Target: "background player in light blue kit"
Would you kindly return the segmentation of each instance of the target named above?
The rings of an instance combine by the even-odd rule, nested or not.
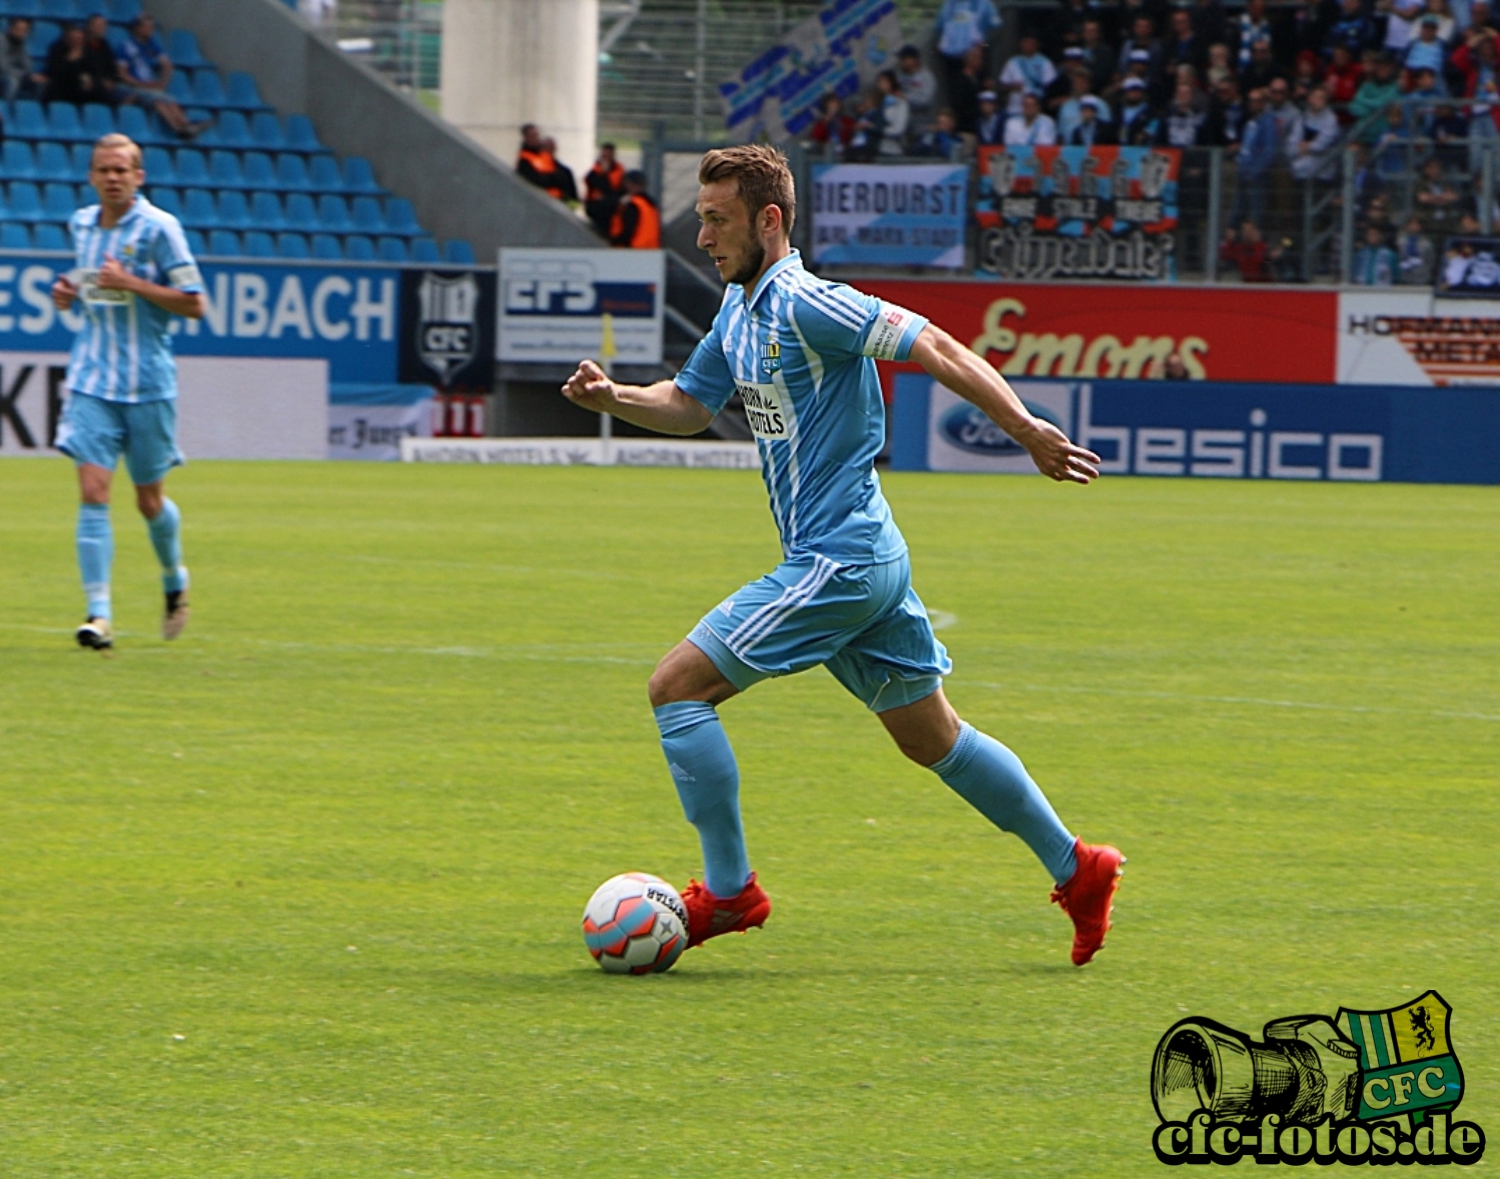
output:
[[[1075,924],[1071,960],[1083,966],[1103,944],[1123,858],[1111,845],[1086,845],[1065,828],[1013,752],[959,719],[941,689],[951,665],[911,584],[907,548],[882,494],[873,465],[884,441],[884,411],[875,360],[910,360],[976,406],[1028,450],[1040,471],[1056,480],[1087,483],[1097,476],[1098,457],[1028,411],[994,368],[915,313],[808,274],[788,240],[795,213],[795,188],[784,157],[772,147],[749,145],[710,151],[700,164],[699,241],[729,285],[712,328],[675,379],[644,387],[617,385],[592,361],[584,361],[562,390],[573,402],[664,433],[691,434],[702,430],[738,391],[756,440],[785,559],[775,571],[729,596],[659,663],[649,687],[666,757],[687,817],[698,830],[705,860],[705,881],[684,888],[690,947],[719,934],[760,926],[772,908],[750,867],[740,818],[738,769],[715,707],[759,681],[822,665],[879,717],[903,753],[938,776],[996,825],[1024,839],[1057,885],[1052,894]]]
[[[78,210],[70,221],[78,270],[57,280],[52,289],[53,302],[63,312],[81,302],[85,322],[75,338],[66,379],[69,396],[55,445],[76,461],[81,495],[77,532],[78,559],[87,601],[87,620],[75,634],[80,645],[98,650],[112,647],[110,572],[114,543],[109,512],[110,487],[116,462],[122,452],[162,571],[165,600],[163,637],[176,638],[188,619],[188,573],[182,562],[179,509],[162,490],[167,471],[185,461],[175,439],[177,383],[169,331],[172,315],[199,318],[204,314],[203,284],[179,221],[138,194],[145,180],[140,147],[124,135],[110,134],[96,143],[89,176],[101,203]]]

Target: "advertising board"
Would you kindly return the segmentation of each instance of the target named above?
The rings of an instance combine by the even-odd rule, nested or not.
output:
[[[968,178],[967,167],[944,164],[828,164],[813,167],[812,232],[812,260],[819,264],[914,265],[954,269],[963,267]]]
[[[606,314],[612,321],[616,362],[628,364],[657,364],[661,363],[665,285],[665,255],[657,250],[537,248],[502,248],[499,252],[499,303],[497,359],[510,362],[575,363],[583,356],[600,356]]]

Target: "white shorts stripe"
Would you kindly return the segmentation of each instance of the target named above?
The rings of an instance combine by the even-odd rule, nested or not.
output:
[[[763,608],[737,630],[725,644],[737,657],[744,658],[745,654],[792,615],[810,602],[839,569],[839,564],[819,556],[813,571],[793,587],[784,592],[776,601]],[[752,633],[743,633],[758,621]]]

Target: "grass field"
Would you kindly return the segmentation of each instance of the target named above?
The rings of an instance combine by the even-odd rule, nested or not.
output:
[[[1148,1073],[1156,1039],[1186,1012],[1252,1031],[1282,1015],[1392,1006],[1433,986],[1448,1000],[1468,1087],[1461,1113],[1500,1135],[1500,1009],[1492,865],[1500,814],[1500,489],[1117,479],[1084,490],[1004,477],[890,476],[885,485],[913,549],[916,581],[957,663],[948,693],[965,716],[1015,747],[1079,834],[1120,844],[1130,860],[1108,948],[1085,970],[1068,965],[1069,928],[1028,852],[895,752],[876,723],[822,671],[761,687],[721,709],[741,762],[751,854],[778,908],[765,930],[692,950],[668,976],[606,977],[588,960],[576,925],[585,899],[606,875],[641,868],[684,882],[700,862],[663,765],[643,687],[656,658],[726,593],[778,557],[759,479],[735,473],[196,463],[172,478],[194,576],[194,622],[177,645],[155,638],[160,600],[145,533],[126,496],[116,505],[116,655],[79,652],[71,469],[57,461],[0,464],[0,1176],[216,1177],[743,1176],[1155,1175]]]

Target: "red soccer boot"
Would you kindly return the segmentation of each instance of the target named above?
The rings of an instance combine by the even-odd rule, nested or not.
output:
[[[1054,889],[1050,896],[1072,920],[1075,928],[1071,957],[1076,966],[1087,964],[1104,944],[1106,935],[1111,927],[1112,902],[1126,861],[1118,849],[1108,845],[1086,845],[1080,839],[1075,846],[1077,868],[1073,877],[1065,884]]]
[[[770,898],[757,883],[756,874],[752,872],[746,884],[739,894],[731,898],[718,898],[694,878],[680,893],[688,912],[688,949],[699,945],[710,938],[732,932],[742,932],[762,925],[770,914],[772,906]]]

